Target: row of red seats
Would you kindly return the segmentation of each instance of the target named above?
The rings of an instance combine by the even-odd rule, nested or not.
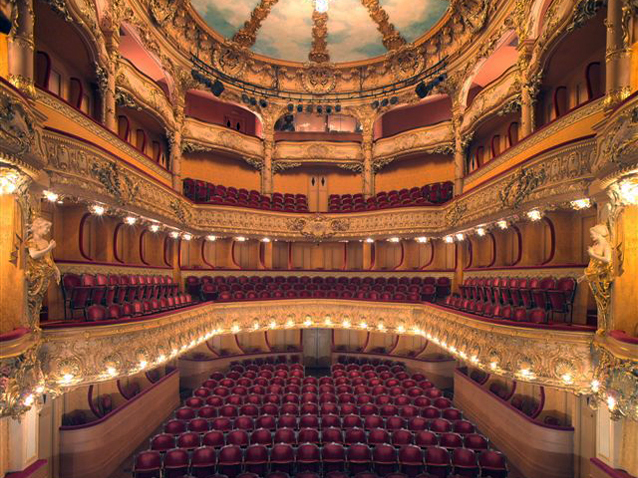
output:
[[[195,304],[190,294],[180,293],[173,297],[140,301],[135,301],[121,305],[115,304],[108,306],[97,305],[95,304],[87,307],[84,312],[84,316],[87,321],[116,320],[138,317],[176,309]]]
[[[515,308],[509,305],[504,306],[498,305],[494,305],[489,302],[482,302],[469,299],[464,299],[460,297],[447,297],[444,303],[448,307],[488,318],[492,318],[520,322],[525,322],[539,324],[544,324],[548,323],[546,311],[540,308],[530,309],[526,309],[521,307]]]
[[[273,472],[281,476],[296,472],[298,477],[321,473],[331,476],[368,476],[390,477],[399,472],[410,478],[423,477],[422,470],[427,470],[431,477],[446,478],[452,473],[467,477],[478,477],[507,478],[508,472],[504,457],[496,451],[486,450],[479,453],[469,448],[457,448],[450,450],[437,446],[430,446],[423,449],[414,445],[403,445],[399,449],[389,444],[379,444],[372,448],[365,443],[355,443],[347,447],[337,443],[328,443],[322,446],[311,443],[303,443],[296,447],[285,443],[278,443],[270,447],[257,444],[248,446],[245,450],[236,445],[225,445],[218,452],[214,447],[203,446],[191,450],[175,448],[163,452],[151,450],[140,453],[136,459],[134,476],[138,478],[157,478],[162,473],[163,478],[180,478],[189,473],[193,477],[218,477],[237,478],[251,472],[256,477],[271,476]]]
[[[371,197],[366,200],[363,194],[357,194],[329,195],[329,212],[347,212],[371,210],[400,207],[413,206],[423,206],[441,204],[450,200],[453,195],[453,183],[451,182],[429,184],[421,187],[414,187],[410,189],[394,190],[388,192],[382,191]]]
[[[213,278],[209,276],[200,277],[190,276],[186,279],[186,290],[193,295],[198,296],[204,301],[213,300],[229,301],[234,300],[254,300],[312,298],[350,299],[412,302],[425,301],[433,302],[438,298],[444,298],[450,294],[451,282],[448,277],[411,277],[393,277],[387,278],[357,277],[349,278],[294,276],[286,278],[282,276],[273,277],[221,276]]]
[[[463,299],[471,299],[477,303],[490,304],[494,307],[498,306],[529,309],[538,309],[548,312],[552,315],[556,313],[562,315],[566,322],[568,316],[571,323],[573,312],[573,306],[576,290],[576,281],[572,276],[559,279],[549,277],[528,279],[520,278],[466,278],[460,288]],[[536,313],[533,318],[529,318],[519,311],[517,320],[540,320],[540,314]]]
[[[62,278],[62,290],[64,301],[64,311],[65,321],[68,317],[74,318],[73,313],[78,310],[82,311],[86,320],[88,307],[93,305],[106,307],[107,313],[117,314],[117,308],[109,309],[113,305],[118,305],[127,310],[120,310],[120,316],[126,316],[143,315],[152,309],[159,310],[165,310],[191,304],[192,300],[191,295],[179,295],[179,286],[170,276],[148,275],[86,274],[79,275],[67,272]],[[93,308],[94,314],[99,314],[101,309]]]
[[[277,193],[273,193],[272,196],[264,195],[255,190],[249,191],[243,188],[226,187],[221,185],[217,185],[200,180],[195,180],[188,178],[183,180],[183,192],[186,197],[196,202],[214,204],[247,207],[268,210],[276,210],[288,212],[308,212],[308,205],[306,194]]]

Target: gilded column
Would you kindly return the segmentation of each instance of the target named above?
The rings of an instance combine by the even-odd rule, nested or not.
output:
[[[33,0],[22,0],[14,3],[14,18],[13,27],[8,38],[8,64],[9,80],[13,85],[24,93],[33,98],[35,94],[34,80],[35,76],[34,71],[34,53],[35,49],[34,36],[34,19]]]
[[[529,65],[531,54],[531,42],[522,42],[519,46],[519,57],[518,61],[519,71],[519,80],[521,91],[521,116],[520,120],[521,124],[521,139],[526,137],[533,133],[535,120],[534,110],[534,106],[536,99],[537,90],[539,85],[539,78],[529,73]]]
[[[174,190],[181,192],[182,188],[181,159],[182,161],[182,132],[185,116],[184,112],[185,104],[185,95],[179,94],[174,108],[175,128],[171,129],[167,128],[166,133],[169,146],[169,152],[170,168],[172,175],[172,185]]]
[[[373,123],[372,119],[367,121],[363,122],[363,136],[361,145],[363,158],[363,194],[366,199],[374,195],[375,193],[375,180],[373,160]]]
[[[261,189],[262,194],[270,195],[273,191],[273,173],[272,160],[275,149],[274,132],[274,120],[264,118],[263,131],[264,136],[263,141],[263,162],[261,170]]]
[[[102,96],[102,120],[105,127],[110,130],[117,133],[116,87],[116,78],[119,60],[119,44],[120,40],[119,33],[119,26],[112,28],[105,34],[106,39],[107,57],[104,62],[104,66],[96,66],[99,84]]]
[[[461,129],[461,125],[463,116],[462,111],[462,107],[458,103],[453,107],[452,114],[452,125],[454,137],[454,194],[457,195],[461,194],[463,189],[463,180],[465,172],[465,143],[463,140]]]
[[[606,94],[605,107],[611,108],[629,96],[630,92],[631,68],[630,69],[632,28],[634,9],[630,1],[624,0],[608,0],[606,25],[607,31],[606,54]]]

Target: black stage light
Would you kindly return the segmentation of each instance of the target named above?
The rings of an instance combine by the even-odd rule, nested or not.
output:
[[[326,106],[326,112],[327,114],[331,114],[332,112],[332,106],[328,106],[330,105]]]
[[[376,100],[372,103],[372,107],[375,109],[378,109],[380,104],[378,100]]]
[[[222,82],[218,80],[216,80],[213,84],[211,88],[212,93],[216,96],[218,97],[222,94],[224,90],[224,86]]]
[[[420,82],[417,86],[415,90],[416,93],[419,98],[424,98],[427,96],[428,92],[427,88],[424,82]]]
[[[248,95],[244,93],[242,95],[242,102],[246,104],[248,104],[250,103],[250,99]]]
[[[323,107],[320,105],[318,105],[316,109],[316,110],[318,114],[322,114],[323,112]]]
[[[264,99],[263,98],[259,100],[259,104],[261,108],[267,108],[268,104],[268,102]]]
[[[255,106],[257,105],[257,100],[253,97],[251,97],[249,101],[250,101],[250,105]]]
[[[290,102],[287,106],[288,111],[292,113],[294,110],[294,105],[291,103]]]
[[[398,103],[398,97],[394,96],[390,98],[390,104],[392,104],[393,105]]]
[[[384,98],[381,102],[381,106],[384,107],[388,105],[389,104],[389,100],[386,98]]]
[[[335,107],[335,112],[339,113],[340,111],[341,113],[341,105],[339,104],[338,103]]]
[[[308,113],[312,113],[313,111],[313,106],[311,105],[307,105],[306,108],[306,112]]]
[[[298,113],[302,113],[303,111],[303,105],[299,104],[298,106],[297,104],[297,111]]]

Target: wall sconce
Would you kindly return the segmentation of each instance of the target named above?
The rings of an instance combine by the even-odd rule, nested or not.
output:
[[[247,240],[247,238],[242,236],[238,236],[234,238],[237,242],[246,242]]]
[[[418,237],[415,239],[417,243],[426,243],[428,242],[428,238],[426,237]]]
[[[174,239],[178,239],[180,236],[180,232],[176,231],[171,231],[169,235],[170,237]]]
[[[527,217],[532,221],[538,221],[543,218],[543,213],[539,210],[537,209],[532,209],[526,213]]]
[[[374,243],[375,241],[375,240],[371,238],[369,238],[365,239],[365,242],[368,243]]]
[[[497,222],[497,225],[500,229],[505,230],[507,229],[509,225],[507,221],[506,220],[502,220]]]
[[[589,208],[591,207],[591,203],[590,199],[584,198],[586,199],[582,199],[571,201],[571,207],[576,210],[580,210]]]
[[[267,237],[265,237],[261,239],[261,242],[266,243],[270,243],[271,241],[271,239]]]
[[[476,229],[478,236],[482,237],[486,235],[486,230],[482,227],[480,227]]]
[[[131,226],[136,224],[137,220],[137,218],[132,216],[128,216],[126,217],[125,217],[124,221],[126,224]]]
[[[454,238],[451,236],[445,236],[444,238],[444,242],[448,244],[452,244],[454,242]]]
[[[48,200],[50,202],[57,202],[59,198],[59,196],[58,194],[48,190],[44,190],[43,193],[44,198]]]
[[[90,212],[95,215],[100,216],[101,216],[105,213],[105,209],[104,206],[98,204],[94,204],[89,207]]]
[[[208,235],[207,234],[206,239],[211,242],[215,242],[217,239],[218,238],[214,235]]]
[[[400,238],[396,237],[390,237],[392,238],[388,238],[387,241],[393,243],[398,243],[400,242]]]
[[[463,233],[457,233],[456,235],[456,239],[459,241],[463,241],[465,238],[465,237]]]
[[[153,224],[149,226],[149,230],[154,233],[155,233],[159,232],[160,228],[161,227],[157,224]]]
[[[182,238],[186,241],[190,241],[193,237],[191,234],[187,233],[183,234]]]

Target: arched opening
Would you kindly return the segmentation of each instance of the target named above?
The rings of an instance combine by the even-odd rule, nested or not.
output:
[[[292,140],[296,141],[303,140],[326,140],[361,141],[361,126],[358,120],[352,116],[334,112],[332,108],[317,108],[309,111],[291,112],[280,117],[275,124],[275,140]]]
[[[49,87],[49,82],[51,74],[51,59],[47,52],[39,51],[36,54],[35,77],[35,82],[37,86],[48,91]]]
[[[387,112],[377,119],[374,126],[374,140],[392,136],[400,133],[418,128],[434,125],[451,119],[452,115],[451,108],[451,99],[446,95],[431,95],[422,100],[416,105],[403,106],[395,108]]]
[[[254,113],[243,107],[233,103],[225,102],[219,100],[210,92],[199,90],[188,90],[186,97],[186,116],[203,122],[222,126],[235,131],[252,136],[260,136],[262,132],[262,127],[260,119]]]

